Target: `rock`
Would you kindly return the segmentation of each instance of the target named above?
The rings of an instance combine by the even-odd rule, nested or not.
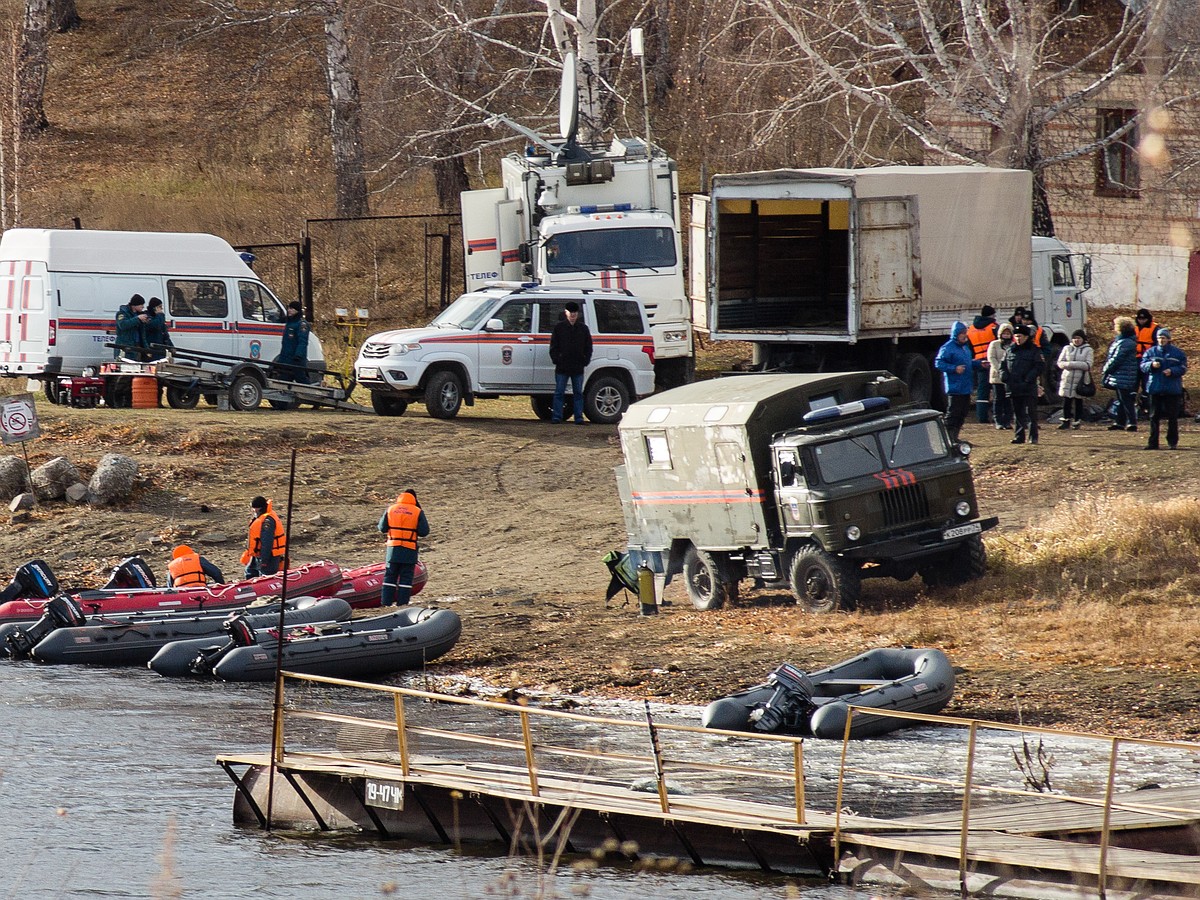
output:
[[[80,557],[80,553],[73,551],[66,551],[58,555],[58,561],[72,561]]]
[[[65,457],[59,456],[32,470],[31,477],[34,492],[41,501],[61,499],[69,487],[80,481],[79,473],[73,464]]]
[[[14,512],[10,518],[10,522],[13,524],[18,524],[27,523],[30,519],[30,514],[26,509],[18,512]]]
[[[218,532],[200,534],[196,540],[200,543],[205,544],[219,544],[227,542],[229,539],[226,534]]]
[[[326,526],[330,524],[328,520],[320,514],[318,513],[307,519],[307,523],[317,526]]]
[[[16,512],[33,508],[36,504],[36,496],[30,492],[24,492],[14,496],[9,504],[10,511]]]
[[[81,503],[86,500],[88,493],[88,485],[82,482],[77,482],[65,490],[65,499],[71,503]]]
[[[93,505],[103,505],[114,504],[129,498],[132,492],[138,469],[136,461],[120,454],[109,453],[101,459],[89,484],[88,502]]]
[[[0,459],[0,501],[7,502],[27,489],[29,485],[28,468],[24,460],[16,456],[7,456]]]

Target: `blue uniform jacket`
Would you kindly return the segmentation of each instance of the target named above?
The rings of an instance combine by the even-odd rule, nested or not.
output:
[[[1109,347],[1105,362],[1102,368],[1102,384],[1111,389],[1133,390],[1137,387],[1138,369],[1135,338],[1129,335],[1123,334],[1113,340]]]
[[[969,342],[959,344],[957,339],[959,335],[965,335],[968,329],[964,322],[955,322],[951,328],[950,339],[939,349],[934,362],[935,368],[943,374],[946,395],[971,395],[974,385],[973,370],[983,368],[983,360],[976,360]],[[961,374],[955,371],[960,365],[965,367]]]
[[[1147,349],[1142,356],[1141,369],[1148,375],[1147,392],[1152,395],[1182,395],[1182,378],[1187,370],[1187,358],[1185,352],[1171,343],[1165,347],[1156,345]],[[1155,371],[1151,364],[1156,360],[1161,361],[1161,367]],[[1164,373],[1168,370],[1172,373],[1168,376]]]

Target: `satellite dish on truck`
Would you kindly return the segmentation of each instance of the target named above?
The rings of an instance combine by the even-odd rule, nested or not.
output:
[[[579,107],[576,56],[574,52],[569,52],[564,55],[559,100],[559,132],[564,141],[559,158],[560,162],[570,160],[587,160],[591,158],[587,151],[577,145],[576,138],[578,123]]]

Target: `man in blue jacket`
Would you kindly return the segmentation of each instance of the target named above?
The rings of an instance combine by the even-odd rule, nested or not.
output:
[[[1140,367],[1147,379],[1147,390],[1151,404],[1150,430],[1147,450],[1159,449],[1160,423],[1162,418],[1167,417],[1167,449],[1176,450],[1178,439],[1178,419],[1182,402],[1182,379],[1187,370],[1187,357],[1183,351],[1171,343],[1171,333],[1168,328],[1158,327],[1156,335],[1157,345],[1149,348],[1142,355]]]
[[[939,349],[934,362],[935,368],[943,374],[945,392],[947,399],[947,408],[944,418],[945,425],[953,441],[957,441],[969,407],[974,383],[974,370],[988,368],[986,359],[976,359],[968,340],[968,326],[962,322],[954,322],[950,332],[950,339]]]

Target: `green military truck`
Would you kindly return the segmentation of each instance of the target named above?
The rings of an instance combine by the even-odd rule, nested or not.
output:
[[[802,607],[814,613],[856,608],[863,577],[892,577],[903,580],[918,574],[930,585],[959,584],[982,576],[987,568],[982,532],[997,525],[997,518],[980,518],[969,460],[970,445],[951,442],[936,411],[909,403],[905,382],[883,371],[809,375],[740,375],[693,383],[632,404],[618,426],[625,463],[615,469],[632,560],[653,570],[663,585],[681,573],[693,606],[704,611],[735,600],[739,582],[750,577],[758,586],[790,588]]]

